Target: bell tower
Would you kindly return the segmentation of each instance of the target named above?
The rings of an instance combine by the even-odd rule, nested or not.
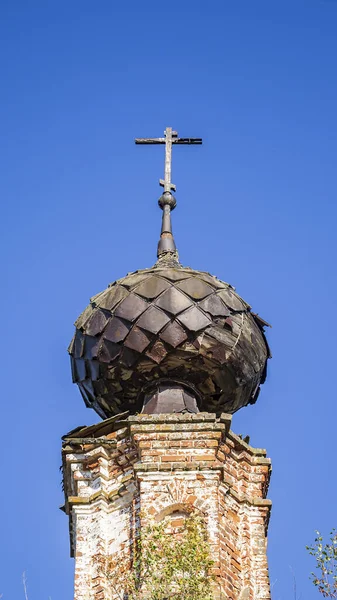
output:
[[[201,144],[201,138],[181,138],[168,127],[163,138],[136,139],[137,144],[165,144],[165,177],[160,182],[164,189],[159,201],[163,216],[156,263],[153,267],[137,271],[109,285],[107,289],[92,298],[89,305],[75,322],[75,334],[69,348],[73,377],[87,406],[94,409],[102,419],[97,425],[79,428],[64,435],[62,448],[65,511],[69,518],[71,554],[75,559],[75,600],[135,600],[126,581],[130,581],[130,573],[138,575],[148,532],[154,529],[181,538],[180,529],[194,514],[201,527],[211,560],[209,569],[211,597],[215,599],[270,600],[270,592],[266,551],[267,532],[271,503],[267,496],[271,466],[265,450],[253,447],[231,431],[231,415],[248,404],[255,403],[265,376],[269,352],[264,330],[267,325],[235,291],[233,287],[211,275],[181,265],[172,232],[171,212],[176,206],[171,179],[172,148],[177,144]],[[138,578],[138,597],[151,598],[145,576]],[[165,595],[176,598],[174,585]],[[161,573],[156,573],[156,582],[160,581]]]

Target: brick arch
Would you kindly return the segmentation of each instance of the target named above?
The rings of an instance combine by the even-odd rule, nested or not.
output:
[[[185,514],[188,516],[193,512],[197,513],[204,517],[206,514],[196,506],[194,504],[182,502],[176,502],[167,506],[156,513],[155,519],[158,523],[168,516],[176,512],[180,512]]]

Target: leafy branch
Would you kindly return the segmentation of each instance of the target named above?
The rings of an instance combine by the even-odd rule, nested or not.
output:
[[[330,533],[328,542],[324,544],[323,536],[316,530],[316,536],[313,545],[306,547],[310,555],[314,557],[316,561],[316,572],[311,572],[311,578],[314,585],[323,596],[325,598],[337,598],[337,533],[334,528]]]
[[[212,584],[214,577],[211,573],[213,562],[210,557],[210,550],[204,521],[198,516],[191,514],[185,519],[184,524],[179,534],[171,535],[165,530],[165,522],[148,526],[136,539],[133,559],[125,561],[125,557],[103,556],[95,556],[97,569],[105,581],[106,585],[106,590],[110,595],[109,599],[116,598],[123,600],[138,600],[146,598],[146,600],[181,600],[212,600]]]

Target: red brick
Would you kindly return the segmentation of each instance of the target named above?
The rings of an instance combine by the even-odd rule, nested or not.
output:
[[[161,456],[161,461],[164,462],[180,462],[185,460],[185,457],[182,455],[175,455],[171,454],[173,455],[165,455]]]
[[[213,461],[214,459],[214,454],[197,454],[199,455],[194,455],[192,456],[192,460],[197,462],[198,461]]]

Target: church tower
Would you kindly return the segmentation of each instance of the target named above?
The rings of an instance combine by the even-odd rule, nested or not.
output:
[[[171,155],[174,144],[201,144],[201,139],[181,138],[168,127],[164,138],[138,139],[136,143],[165,144],[165,178],[159,182],[165,188],[159,202],[162,212],[162,226],[155,266],[135,272],[109,285],[106,290],[92,297],[88,306],[75,323],[76,331],[69,348],[73,376],[87,407],[93,408],[102,419],[97,425],[75,429],[64,436],[62,449],[65,511],[69,518],[71,555],[75,558],[75,600],[126,600],[136,598],[129,591],[130,574],[142,568],[138,555],[142,551],[139,542],[155,531],[164,531],[179,543],[184,526],[193,514],[201,526],[210,557],[211,594],[214,599],[243,600],[270,600],[270,591],[266,550],[267,532],[271,503],[266,497],[272,467],[264,449],[254,447],[231,431],[231,415],[239,409],[255,402],[265,378],[269,352],[264,330],[267,325],[235,291],[232,286],[207,273],[184,267],[179,260],[171,225],[171,212],[176,206],[171,179]],[[151,598],[145,581],[143,588],[143,598]],[[174,586],[167,596],[174,594]]]

